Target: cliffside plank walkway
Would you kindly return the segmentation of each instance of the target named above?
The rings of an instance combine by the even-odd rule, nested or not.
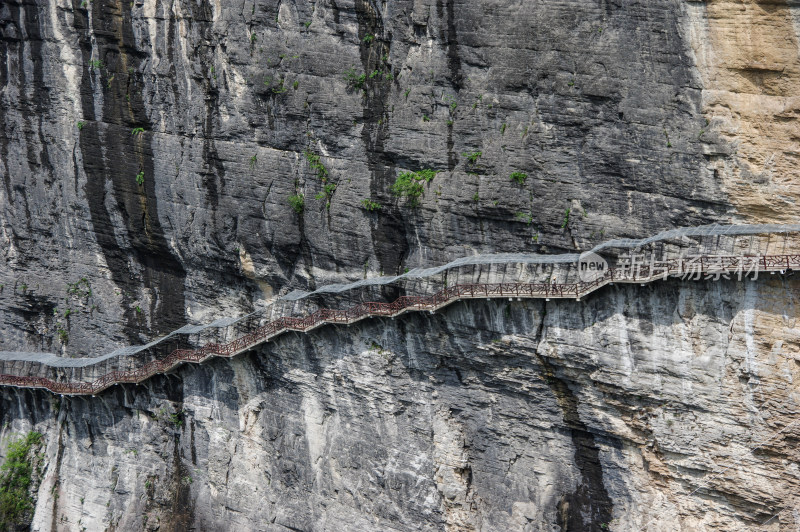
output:
[[[525,283],[457,284],[429,296],[403,296],[391,303],[365,302],[345,310],[321,309],[304,317],[281,317],[227,344],[208,344],[196,350],[178,349],[163,358],[144,363],[139,368],[126,371],[112,371],[91,382],[62,382],[42,377],[0,374],[0,385],[28,388],[42,388],[61,395],[93,395],[119,383],[140,383],[157,374],[169,372],[183,363],[201,363],[213,357],[234,357],[289,331],[307,332],[325,324],[351,324],[369,317],[394,317],[409,311],[435,311],[460,300],[501,298],[580,299],[604,286],[614,283],[647,283],[673,276],[702,278],[710,276],[758,274],[766,272],[783,272],[800,268],[800,254],[788,255],[770,255],[757,257],[704,255],[694,256],[691,260],[677,259],[662,261],[653,264],[625,265],[606,270],[602,276],[593,281],[561,284],[543,282]]]

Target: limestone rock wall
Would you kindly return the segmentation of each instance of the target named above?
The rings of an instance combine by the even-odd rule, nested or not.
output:
[[[742,216],[751,220],[788,221],[797,220],[797,185],[799,173],[796,149],[800,131],[797,120],[800,109],[797,88],[800,81],[800,56],[797,49],[800,36],[800,7],[793,2],[767,2],[755,1],[735,2],[686,2],[689,24],[687,34],[703,83],[702,104],[708,123],[697,135],[711,140],[712,145],[718,138],[725,139],[732,150],[725,153],[708,152],[708,162],[722,184],[726,194]]]
[[[661,229],[712,222],[796,221],[798,21],[796,2],[652,1],[260,0],[8,0],[0,3],[0,350],[93,355],[149,340],[181,325],[247,313],[285,288],[305,288],[437,264],[474,252],[530,251],[548,253],[584,249],[615,236],[647,236]],[[16,389],[0,390],[1,441],[34,428],[44,434],[45,454],[32,527],[36,530],[386,530],[793,530],[798,527],[796,278],[775,275],[752,282],[667,283],[608,288],[581,302],[468,302],[442,311],[287,336],[239,359],[186,367],[138,386],[118,386],[96,397],[66,398]],[[415,209],[390,191],[400,171],[437,169]],[[305,208],[297,214],[288,201],[304,193]],[[517,170],[529,175],[522,185],[508,177]],[[362,208],[363,199],[382,204],[376,212]]]
[[[93,354],[145,340],[186,323],[205,323],[219,316],[243,314],[284,287],[306,287],[439,263],[470,253],[492,251],[561,251],[587,247],[615,236],[644,236],[669,227],[739,219],[738,206],[724,191],[726,184],[708,161],[710,151],[734,162],[732,142],[706,123],[704,80],[688,29],[692,18],[682,3],[671,0],[626,4],[608,2],[302,1],[209,1],[11,0],[0,5],[0,206],[0,310],[4,329],[0,349]],[[401,170],[438,170],[416,209],[391,194],[390,187]],[[310,166],[305,150],[321,158],[327,182]],[[304,193],[306,210],[296,215],[287,198]],[[69,289],[85,278],[93,297]],[[522,186],[508,178],[516,170],[529,176]],[[366,198],[383,206],[374,213],[361,208]],[[473,164],[463,154],[482,153]],[[324,184],[337,186],[325,197]]]
[[[98,397],[59,398],[40,392],[7,390],[2,396],[2,436],[34,429],[44,433],[46,459],[33,528],[39,530],[229,529],[252,530],[791,530],[798,525],[797,412],[797,281],[771,277],[754,282],[668,282],[646,287],[612,287],[584,301],[538,302],[478,301],[460,303],[437,314],[414,314],[392,320],[374,319],[352,327],[329,326],[306,335],[284,336],[254,353],[232,360],[187,367],[139,386],[118,386]]]

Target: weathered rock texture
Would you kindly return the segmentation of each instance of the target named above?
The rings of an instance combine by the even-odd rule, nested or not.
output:
[[[246,313],[287,287],[307,287],[439,263],[474,252],[575,250],[615,236],[645,236],[664,228],[713,222],[793,220],[797,217],[798,15],[796,2],[585,1],[293,0],[5,0],[0,12],[0,349],[95,355],[155,337],[181,325]],[[234,362],[218,362],[91,398],[57,400],[45,393],[2,390],[3,436],[36,427],[45,433],[47,461],[33,525],[35,529],[327,529],[637,530],[746,530],[760,525],[773,530],[797,528],[796,383],[796,282],[771,279],[752,284],[715,283],[607,290],[584,303],[464,304],[435,316],[418,316],[289,338]],[[438,169],[415,210],[389,190],[400,170]],[[305,193],[305,210],[296,215],[287,198]],[[306,153],[318,155],[328,175],[311,167]],[[508,178],[515,170],[529,174],[522,186]],[[365,198],[383,204],[378,212],[361,208]],[[473,164],[463,154],[482,152]]]
[[[585,247],[616,235],[648,235],[667,227],[743,218],[708,158],[739,161],[716,122],[706,127],[703,79],[687,36],[692,20],[681,2],[667,1],[625,5],[585,2],[289,2],[37,1],[5,2],[1,8],[0,137],[2,279],[3,349],[97,353],[219,315],[241,313],[286,285],[305,286],[437,263],[477,251],[553,251]],[[427,187],[419,210],[391,196],[390,186],[401,169],[442,171]],[[318,154],[336,188],[329,201],[313,199],[324,186],[304,156],[304,149]],[[67,284],[87,278],[95,297],[84,302],[67,296]],[[306,211],[296,216],[287,199],[297,192],[305,193]],[[366,78],[360,90],[344,79],[348,69]],[[361,209],[363,198],[383,204],[379,213]],[[513,170],[530,175],[522,187],[508,178]],[[469,164],[463,153],[482,152],[476,164]]]
[[[763,530],[792,530],[798,526],[795,504],[799,485],[797,405],[797,282],[771,278],[755,282],[668,282],[650,287],[611,288],[584,302],[462,302],[438,314],[417,314],[393,320],[374,320],[352,327],[327,327],[306,335],[288,336],[242,358],[189,367],[139,386],[120,386],[95,398],[55,398],[43,392],[6,391],[2,405],[3,435],[35,429],[45,433],[47,465],[40,490],[34,529],[99,529],[220,530],[752,530],[778,513]],[[763,316],[771,316],[772,330],[763,330]]]
[[[800,34],[800,7],[793,2],[766,2],[749,0],[742,2],[717,1],[705,3],[688,3],[690,41],[703,82],[703,107],[710,123],[701,132],[703,137],[713,130],[733,148],[734,158],[727,153],[709,153],[709,163],[723,184],[725,194],[741,215],[753,220],[784,221],[796,220],[798,216],[798,179],[800,175],[797,148],[800,132],[798,118],[800,114],[800,57],[798,53]]]

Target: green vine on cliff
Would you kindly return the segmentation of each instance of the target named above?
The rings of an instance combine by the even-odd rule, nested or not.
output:
[[[322,164],[320,156],[309,150],[305,150],[304,154],[308,162],[310,167],[314,170],[317,175],[322,181],[323,183],[327,182],[328,175],[328,171],[324,165]]]

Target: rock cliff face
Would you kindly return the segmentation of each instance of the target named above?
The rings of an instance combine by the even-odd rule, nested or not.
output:
[[[438,263],[478,251],[555,251],[586,247],[617,235],[646,235],[667,227],[743,218],[708,159],[738,161],[733,145],[715,122],[706,127],[703,79],[688,36],[692,20],[682,3],[671,1],[623,6],[608,2],[387,2],[190,2],[30,1],[2,4],[1,124],[2,218],[3,349],[96,354],[195,322],[247,311],[285,286],[306,286]],[[439,170],[415,210],[393,196],[390,187],[401,170]],[[92,289],[91,302],[69,297],[67,284],[85,279]],[[298,216],[288,202],[294,194],[305,194],[305,209]],[[508,177],[516,170],[530,176],[521,186]],[[383,205],[378,212],[361,208],[365,198]],[[318,157],[323,170],[313,168],[305,153]],[[463,156],[480,152],[475,163]]]
[[[93,398],[55,398],[43,392],[8,390],[3,396],[3,435],[35,429],[45,434],[47,456],[33,528],[49,529],[268,530],[752,530],[777,514],[762,530],[789,530],[797,526],[795,505],[800,476],[796,443],[800,435],[796,409],[798,376],[797,282],[773,278],[752,282],[697,283],[672,281],[650,287],[611,288],[583,302],[462,302],[439,313],[371,321],[349,328],[332,326],[304,335],[286,336],[245,357],[185,368],[138,386],[120,386]],[[772,330],[761,329],[762,316],[772,317]]]
[[[477,252],[582,250],[614,236],[644,236],[675,226],[737,221],[796,221],[800,13],[794,2],[568,1],[411,1],[7,0],[0,9],[0,350],[95,355],[151,339],[178,327],[247,313],[282,290],[315,286],[441,263]],[[753,282],[670,283],[604,290],[583,303],[463,303],[444,312],[291,336],[231,362],[218,361],[90,398],[56,398],[46,393],[2,389],[3,437],[35,428],[44,434],[46,458],[32,527],[39,530],[215,529],[698,530],[790,529],[797,526],[797,377],[796,280],[773,277]],[[416,208],[390,191],[398,173],[436,169]]]
[[[797,178],[799,174],[796,149],[800,131],[798,124],[800,105],[796,88],[800,82],[800,57],[797,52],[800,29],[798,7],[791,2],[719,2],[689,3],[689,39],[703,83],[702,105],[713,129],[733,147],[734,157],[711,154],[708,161],[721,181],[726,194],[741,214],[751,219],[773,221],[797,220]]]

